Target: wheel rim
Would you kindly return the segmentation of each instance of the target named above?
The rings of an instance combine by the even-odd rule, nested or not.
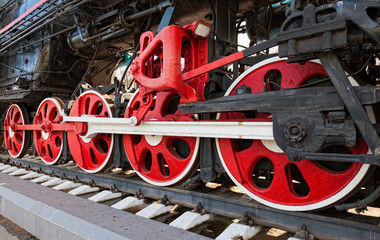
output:
[[[186,179],[191,175],[198,165],[197,157],[199,146],[199,138],[192,137],[159,136],[145,135],[123,135],[123,140],[126,153],[131,164],[134,169],[141,178],[147,182],[159,186],[167,186],[175,184]],[[159,120],[174,121],[188,118],[186,117],[194,118],[194,116],[186,115],[177,109],[175,112],[167,110],[172,108],[171,104],[174,94],[170,93],[158,92],[155,99],[154,109],[148,112],[143,120]],[[136,93],[129,103],[128,107],[133,109],[133,112],[137,111],[140,105],[139,99],[139,92]],[[127,109],[125,117],[130,117]]]
[[[114,141],[113,134],[99,134],[90,139],[84,139],[83,137],[72,132],[67,132],[68,139],[68,143],[70,151],[77,165],[85,171],[91,173],[95,173],[103,170],[112,164],[112,152]],[[99,92],[90,90],[83,93],[74,103],[69,115],[75,117],[85,115],[91,115],[97,117],[112,117],[111,107],[113,107],[108,96],[100,94]]]
[[[357,189],[369,169],[369,165],[355,163],[345,166],[341,164],[337,167],[324,163],[322,164],[307,160],[291,163],[286,156],[274,142],[256,140],[250,141],[226,139],[216,139],[217,149],[223,165],[229,175],[236,185],[257,201],[269,206],[283,210],[298,211],[304,211],[320,209],[328,206],[342,199],[352,192]],[[235,95],[235,89],[244,84],[251,88],[252,92],[263,92],[266,77],[270,71],[278,71],[281,75],[281,87],[288,88],[299,86],[313,76],[327,76],[321,65],[314,62],[308,62],[304,65],[290,64],[278,58],[272,58],[252,67],[239,77],[229,89],[225,95]],[[245,119],[248,115],[241,113],[224,113],[218,114],[217,119]],[[356,154],[366,154],[369,148],[362,141],[358,147],[343,150]],[[267,121],[269,116],[265,114],[259,114],[255,119]]]
[[[34,144],[37,152],[43,162],[49,165],[55,164],[58,161],[62,154],[63,146],[63,132],[61,131],[48,132],[40,131],[33,131],[34,140]],[[34,119],[34,124],[42,124],[59,123],[59,117],[63,106],[63,102],[58,98],[47,98],[41,102],[37,110],[36,115]]]
[[[28,117],[25,109],[22,105],[12,104],[7,110],[5,122],[8,122],[8,129],[4,129],[4,139],[6,148],[11,156],[15,158],[19,158],[24,156],[28,148],[27,143],[28,145],[28,135],[26,131],[13,131],[11,126],[15,124],[19,124],[21,125],[29,123]]]

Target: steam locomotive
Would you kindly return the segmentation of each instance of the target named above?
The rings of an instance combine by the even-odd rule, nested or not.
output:
[[[32,148],[45,164],[60,164],[72,158],[85,172],[95,173],[113,168],[132,168],[144,181],[159,186],[185,185],[201,182],[218,181],[226,177],[253,199],[271,207],[291,211],[310,211],[326,208],[345,201],[366,184],[369,194],[355,205],[363,208],[375,200],[380,193],[377,183],[377,168],[380,164],[379,113],[380,45],[380,2],[375,0],[191,0],[108,0],[104,1],[84,0],[2,0],[0,15],[0,105],[5,146],[11,157],[21,158]],[[126,66],[123,75],[116,77],[112,74],[122,65]],[[345,208],[354,206],[349,204],[338,207]],[[241,43],[244,37],[248,44]]]

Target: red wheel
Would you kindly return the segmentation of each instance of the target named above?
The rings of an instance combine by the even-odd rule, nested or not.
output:
[[[15,158],[20,158],[24,156],[29,147],[29,134],[25,131],[15,131],[14,127],[16,123],[17,124],[21,125],[29,123],[28,115],[25,109],[22,105],[13,104],[7,109],[6,117],[4,123],[6,127],[4,130],[4,140],[6,148],[11,156]]]
[[[113,138],[113,134],[100,134],[90,139],[84,138],[80,135],[78,135],[73,132],[67,132],[68,139],[68,143],[70,151],[76,163],[85,171],[91,173],[95,173],[103,170],[112,164],[112,151],[114,142]],[[111,109],[113,106],[108,96],[100,94],[99,92],[90,90],[83,93],[79,97],[74,103],[70,111],[69,116],[74,116],[91,115],[97,117],[109,118],[112,117],[112,113]]]
[[[294,163],[290,162],[287,157],[273,141],[222,139],[217,139],[217,149],[225,169],[233,181],[250,196],[261,203],[279,209],[293,211],[305,211],[319,209],[329,206],[344,198],[358,188],[369,169],[369,165],[352,163],[317,162],[306,160]],[[234,95],[237,88],[243,85],[250,87],[252,92],[262,92],[265,86],[269,91],[267,81],[270,76],[280,80],[275,82],[283,88],[290,88],[298,86],[314,78],[327,76],[322,66],[314,62],[308,62],[302,66],[296,63],[290,64],[278,58],[272,58],[252,67],[239,77],[229,89],[225,95]],[[334,152],[362,154],[366,154],[368,149],[363,141],[358,147],[349,149],[338,146],[326,148],[324,152]],[[252,113],[235,112],[218,114],[218,119],[244,119],[253,117]],[[255,118],[267,121],[271,117],[266,114],[257,114]],[[280,86],[274,86],[278,91]]]
[[[174,184],[184,180],[195,170],[198,165],[197,156],[199,145],[199,138],[193,137],[154,136],[150,135],[123,135],[124,146],[129,160],[134,169],[140,177],[149,183],[159,186],[166,186]],[[161,120],[172,121],[188,119],[191,120],[194,116],[185,115],[177,109],[179,99],[172,93],[160,92],[156,95],[154,107],[151,111],[149,111],[143,120]],[[138,111],[140,104],[138,91],[131,100],[128,107],[133,109],[133,111]],[[127,110],[124,117],[130,117]]]
[[[63,131],[57,131],[51,132],[48,130],[44,131],[33,131],[34,140],[34,144],[37,152],[43,162],[49,165],[55,164],[59,159],[62,153],[63,145]],[[34,119],[34,124],[43,124],[47,126],[52,123],[58,123],[60,114],[63,106],[63,102],[58,98],[47,98],[41,102],[37,110],[36,115]]]

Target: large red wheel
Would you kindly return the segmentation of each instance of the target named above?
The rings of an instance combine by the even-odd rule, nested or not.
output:
[[[4,140],[6,148],[11,156],[15,158],[20,158],[24,156],[29,147],[29,134],[25,131],[15,131],[15,124],[23,125],[29,123],[28,115],[25,109],[22,105],[12,104],[8,109],[6,115],[4,123],[8,126],[4,130]]]
[[[113,134],[99,134],[92,138],[88,139],[73,132],[67,132],[68,139],[68,143],[70,151],[77,165],[85,171],[91,173],[95,173],[103,170],[112,164],[112,152],[114,141]],[[90,90],[83,93],[79,97],[74,103],[70,111],[69,116],[75,117],[85,115],[89,115],[97,117],[108,118],[112,117],[112,109],[113,105],[108,96],[95,91]]]
[[[129,160],[132,166],[139,176],[147,182],[159,186],[165,186],[172,185],[181,181],[186,180],[188,176],[194,172],[198,166],[197,155],[199,147],[199,138],[193,137],[156,136],[150,135],[123,135],[124,146]],[[152,120],[163,120],[170,121],[183,120],[188,119],[190,120],[195,117],[191,115],[186,115],[177,109],[178,102],[179,98],[172,93],[160,92],[156,96],[154,106],[147,114],[143,120],[145,121]],[[133,113],[140,108],[139,92],[138,91],[130,102],[128,107],[133,109]],[[125,117],[130,117],[128,111],[126,111]]]
[[[33,131],[34,144],[37,152],[43,162],[49,165],[55,164],[59,159],[62,153],[63,145],[63,131],[58,131],[50,132],[48,129],[48,126],[53,123],[59,123],[59,119],[61,111],[62,111],[63,103],[59,98],[47,98],[41,102],[37,110],[36,115],[34,119],[34,124],[42,124],[47,126],[46,131]]]
[[[296,211],[306,211],[324,208],[343,199],[359,187],[369,169],[369,165],[354,163],[316,162],[308,160],[292,163],[276,144],[274,141],[222,139],[217,139],[217,149],[225,169],[228,174],[235,183],[239,187],[254,199],[266,205],[283,210]],[[283,88],[290,88],[298,86],[313,79],[327,76],[322,66],[314,62],[308,62],[302,66],[296,63],[290,64],[278,58],[271,58],[252,67],[239,77],[229,89],[225,95],[234,95],[236,89],[244,85],[248,86],[252,92],[262,92],[264,87],[268,90],[279,90],[280,86],[272,85],[274,89],[269,88],[267,82],[270,77],[274,78],[276,83]],[[219,119],[242,119],[253,118],[265,121],[270,120],[270,115],[238,112],[217,114]],[[362,141],[360,146],[348,149],[342,146],[327,147],[324,152],[334,152],[360,154],[367,154],[368,148]]]

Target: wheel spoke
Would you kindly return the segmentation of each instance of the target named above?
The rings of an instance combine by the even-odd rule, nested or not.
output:
[[[158,161],[157,155],[153,153],[152,152],[151,168],[149,172],[149,176],[156,177],[157,175],[160,176],[159,174],[160,172],[160,167]]]
[[[99,149],[99,146],[95,145],[94,141],[92,141],[87,145],[89,145],[94,154],[96,159],[101,162],[101,160],[102,160],[107,157],[107,152],[105,152],[101,149]]]
[[[179,159],[178,156],[168,149],[166,148],[162,151],[162,155],[165,156],[165,160],[170,170],[170,172],[177,172],[182,170],[187,166],[188,162],[187,158],[186,160]]]
[[[304,178],[310,189],[310,198],[317,198],[323,194],[332,194],[332,190],[338,190],[336,189],[332,189],[331,186],[344,186],[348,184],[353,174],[355,174],[358,170],[359,164],[352,164],[350,168],[342,172],[335,172],[325,168],[321,166],[317,166],[317,163],[307,160],[303,160],[296,164],[300,170]]]
[[[23,139],[23,134],[18,132],[15,132],[14,135],[15,136],[11,139],[13,139],[13,143],[16,145],[17,149],[22,149],[23,141],[22,143]]]
[[[52,153],[53,157],[52,160],[56,158],[60,153],[61,148],[57,148],[55,145],[55,144],[47,142],[47,144]]]
[[[51,142],[52,146],[56,149],[61,149],[63,142],[63,133],[61,132],[52,132],[51,134],[50,132],[49,139],[47,139]]]
[[[91,97],[88,98],[90,102],[89,103],[87,111],[87,114],[92,115],[98,115],[97,112],[98,107],[100,103],[98,100]]]
[[[279,165],[275,165],[274,174],[273,180],[271,186],[269,187],[267,191],[268,197],[272,197],[275,198],[276,196],[280,196],[283,198],[287,199],[287,201],[295,201],[291,199],[293,199],[296,197],[291,190],[290,186],[291,184],[290,182],[292,181],[290,177],[289,178],[289,173],[286,167],[286,165],[282,164],[277,164]]]

